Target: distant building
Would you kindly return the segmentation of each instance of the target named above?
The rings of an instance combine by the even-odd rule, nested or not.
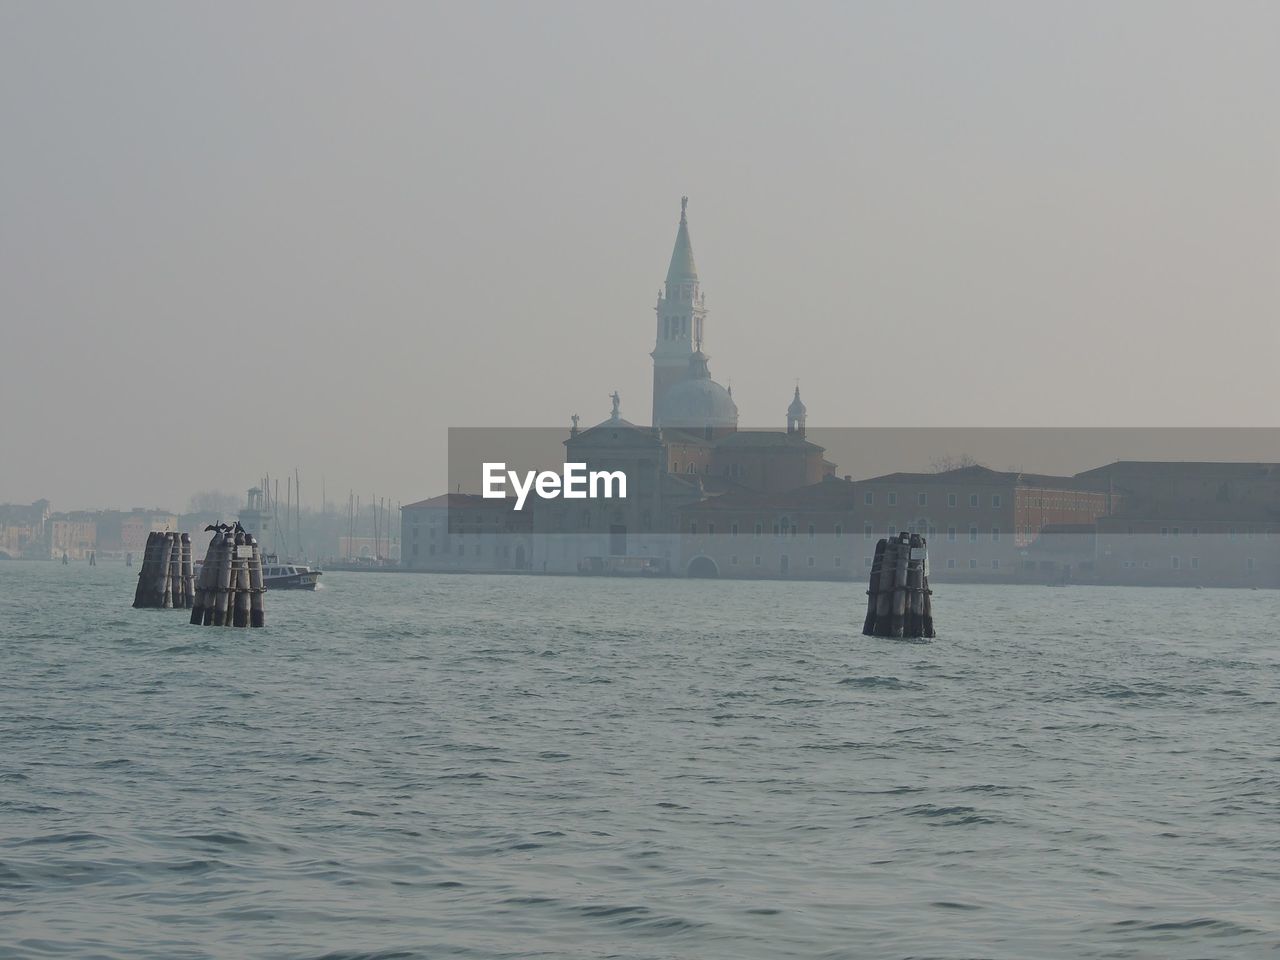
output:
[[[149,533],[179,530],[179,516],[161,509],[134,508],[130,511],[106,510],[96,513],[97,531],[97,551],[100,558],[133,556],[141,559]]]
[[[1177,504],[1216,504],[1222,507],[1237,505],[1250,509],[1280,508],[1280,463],[1183,461],[1118,461],[1078,474],[1078,478],[1123,495],[1127,501],[1146,510]]]
[[[443,495],[403,506],[401,510],[401,563],[406,569],[439,572],[512,572],[530,570],[532,554],[532,514],[513,511],[514,500],[485,499],[479,495],[454,493]]]
[[[85,560],[96,548],[97,522],[96,513],[84,511],[73,511],[66,513],[58,513],[51,516],[46,525],[47,556],[53,559],[65,557],[72,560]]]
[[[830,476],[816,483],[774,494],[743,490],[707,498],[683,509],[680,514],[683,569],[678,572],[697,577],[725,577],[755,579],[814,579],[847,580],[866,576],[860,565],[863,544],[854,534],[856,484]]]
[[[1120,491],[1125,502],[1113,515],[1099,520],[1097,527],[1097,572],[1100,580],[1116,584],[1280,587],[1280,463],[1120,461],[1080,475],[1105,481],[1111,489]]]
[[[1190,508],[1185,511],[1154,518],[1128,515],[1100,518],[1097,529],[1097,580],[1118,585],[1266,587],[1280,587],[1280,519],[1259,515],[1247,519],[1238,509],[1225,516],[1207,516],[1205,510]]]
[[[28,505],[0,504],[0,558],[47,558],[46,527],[51,514],[49,501],[42,499]]]
[[[877,539],[904,530],[927,536],[932,572],[936,580],[1011,580],[1060,572],[1058,564],[1085,567],[1076,573],[1089,573],[1093,561],[1082,552],[1068,554],[1073,559],[1061,559],[1062,551],[1050,551],[1037,542],[1047,530],[1059,539],[1067,528],[1090,528],[1113,508],[1117,498],[1097,478],[1052,476],[1010,471],[997,471],[978,465],[935,473],[896,473],[856,482],[855,504],[860,537],[863,543],[861,566],[870,568]]]

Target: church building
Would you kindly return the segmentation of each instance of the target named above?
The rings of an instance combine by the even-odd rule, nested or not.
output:
[[[566,462],[585,462],[589,469],[626,469],[633,486],[625,504],[601,501],[569,506],[560,503],[539,505],[535,517],[534,569],[549,572],[618,572],[630,570],[685,574],[683,516],[692,508],[728,493],[770,496],[818,483],[835,474],[835,465],[825,459],[823,448],[806,438],[806,410],[797,385],[785,414],[786,430],[740,430],[738,409],[730,390],[712,378],[705,348],[709,312],[696,267],[684,197],[667,276],[656,302],[651,425],[641,427],[621,417],[618,395],[609,419],[579,431],[576,419],[566,443]]]
[[[797,384],[785,409],[779,402],[779,421],[786,429],[742,429],[732,391],[712,378],[706,352],[709,312],[695,262],[685,196],[665,281],[656,301],[650,424],[637,424],[623,417],[621,396],[614,392],[609,417],[582,429],[576,414],[564,444],[564,463],[584,463],[588,471],[625,471],[628,483],[626,499],[539,499],[517,513],[512,499],[500,503],[460,491],[405,506],[402,512],[402,541],[406,546],[405,567],[427,571],[683,575],[762,576],[813,576],[816,572],[764,552],[748,566],[710,560],[718,555],[717,520],[726,535],[735,536],[740,525],[735,511],[750,509],[753,523],[794,534],[795,524],[820,511],[823,527],[844,502],[843,485],[832,485],[836,467],[806,435],[807,411]],[[845,576],[850,567],[827,564],[824,575]],[[851,521],[840,519],[840,529],[848,529]]]

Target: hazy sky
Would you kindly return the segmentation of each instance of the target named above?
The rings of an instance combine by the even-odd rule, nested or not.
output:
[[[797,376],[814,425],[1276,425],[1280,393],[1280,3],[1253,3],[544,3],[7,3],[0,4],[0,423],[0,501],[49,497],[56,506],[182,505],[196,488],[242,489],[262,474],[301,470],[309,499],[356,490],[410,502],[441,490],[448,425],[556,425],[604,419],[616,388],[626,417],[648,421],[655,296],[665,272],[683,193],[710,315],[706,344],[715,378],[732,384],[744,426],[780,426]]]

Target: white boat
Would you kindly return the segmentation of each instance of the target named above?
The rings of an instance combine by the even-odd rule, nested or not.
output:
[[[291,562],[282,562],[273,554],[264,554],[262,560],[263,568],[264,588],[271,590],[288,589],[315,590],[322,572],[318,570],[312,570],[308,565]]]
[[[262,558],[264,589],[279,590],[284,589],[315,590],[323,571],[311,569],[307,564],[289,562],[280,562],[274,554],[264,554]],[[203,566],[203,560],[197,560],[194,565],[197,574]]]

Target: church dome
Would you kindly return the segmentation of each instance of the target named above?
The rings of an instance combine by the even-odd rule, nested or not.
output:
[[[738,420],[738,410],[730,394],[723,386],[709,379],[686,380],[671,387],[664,396],[662,426],[696,428],[707,427],[736,427]]]
[[[728,390],[710,378],[706,356],[699,350],[690,356],[689,377],[668,389],[663,398],[661,426],[692,428],[737,428],[738,410]]]

